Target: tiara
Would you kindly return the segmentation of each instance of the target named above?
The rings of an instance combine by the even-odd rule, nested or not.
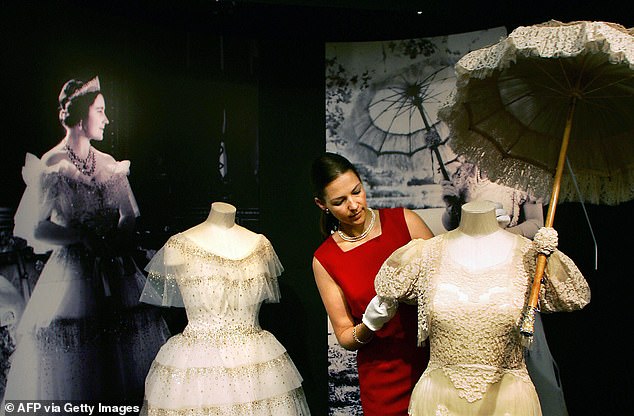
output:
[[[79,96],[86,94],[86,93],[100,91],[100,84],[98,76],[87,82],[69,96],[68,99],[69,101]]]

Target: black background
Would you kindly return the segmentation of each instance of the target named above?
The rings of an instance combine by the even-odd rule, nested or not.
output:
[[[203,134],[220,129],[222,108],[228,108],[228,127],[245,139],[231,151],[240,155],[238,171],[258,173],[236,181],[228,200],[246,208],[259,207],[258,230],[271,240],[286,270],[281,279],[282,303],[262,307],[262,324],[279,338],[299,368],[312,412],[316,415],[327,415],[327,350],[325,313],[314,284],[310,264],[312,253],[319,243],[318,212],[312,202],[308,173],[310,162],[324,150],[324,42],[376,40],[436,36],[506,26],[507,30],[550,20],[606,20],[634,27],[631,5],[580,1],[470,2],[467,6],[455,1],[214,1],[190,0],[184,1],[92,2],[79,1],[1,2],[1,108],[0,206],[15,209],[24,188],[20,173],[26,151],[40,156],[63,136],[57,118],[56,99],[63,82],[71,77],[86,79],[99,74],[109,107],[110,133],[100,147],[120,159],[132,160],[131,184],[141,207],[141,228],[169,224],[168,233],[205,218],[210,202],[225,194],[200,156],[214,151],[217,143],[199,139]],[[580,312],[543,317],[550,347],[560,367],[567,404],[571,415],[627,414],[632,407],[631,353],[633,273],[630,264],[633,203],[612,207],[587,205],[599,248],[599,268],[595,272],[593,246],[580,204],[568,203],[559,205],[554,225],[560,236],[560,248],[581,267],[592,288],[592,302]],[[157,233],[149,245],[161,245],[165,236]],[[257,137],[257,153],[253,154],[252,137]],[[222,66],[219,59],[221,47],[225,56]]]

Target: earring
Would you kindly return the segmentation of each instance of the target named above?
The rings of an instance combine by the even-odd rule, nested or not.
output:
[[[326,207],[325,212],[325,214],[328,215],[330,214],[329,208],[328,210]]]

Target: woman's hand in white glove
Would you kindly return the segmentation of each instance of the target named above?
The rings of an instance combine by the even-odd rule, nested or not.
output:
[[[495,213],[498,224],[501,228],[505,228],[510,224],[511,220],[510,216],[500,203],[495,203],[496,208]]]
[[[362,317],[362,322],[371,330],[375,332],[382,328],[396,313],[398,308],[398,301],[387,298],[382,298],[376,295],[370,302],[366,308],[366,310]]]

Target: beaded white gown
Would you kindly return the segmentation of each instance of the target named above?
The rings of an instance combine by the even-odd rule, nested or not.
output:
[[[261,328],[257,320],[262,302],[279,302],[280,296],[277,278],[284,270],[268,239],[258,234],[254,250],[241,259],[228,259],[207,251],[181,233],[171,237],[146,267],[149,277],[141,299],[145,302],[167,306],[182,306],[186,308],[188,323],[183,333],[173,336],[159,351],[146,378],[145,402],[141,413],[152,415],[221,415],[290,416],[310,414],[301,384],[302,378],[285,349],[271,333]],[[166,250],[170,251],[168,265],[165,254]]]
[[[7,379],[5,400],[67,400],[98,401],[140,405],[143,397],[144,378],[156,353],[170,335],[158,308],[139,303],[139,298],[145,283],[145,276],[137,267],[126,247],[127,235],[121,233],[117,226],[121,210],[138,215],[138,209],[128,181],[129,161],[115,162],[98,170],[93,177],[82,175],[67,159],[49,166],[32,154],[28,154],[22,173],[27,186],[16,213],[14,234],[25,239],[37,253],[53,250],[41,273],[18,325],[16,350],[11,357],[11,366]],[[53,245],[35,238],[34,231],[38,223],[45,219],[64,227],[77,229],[100,236],[102,246],[89,248],[83,244]]]
[[[375,280],[377,294],[405,302],[418,304],[419,343],[429,338],[430,346],[430,363],[414,389],[410,403],[410,416],[457,416],[480,415],[495,416],[522,416],[541,415],[539,400],[525,365],[519,324],[534,274],[537,253],[530,240],[514,234],[514,247],[506,260],[486,268],[471,270],[455,261],[447,251],[447,240],[452,231],[427,240],[415,240],[394,252],[384,263]],[[540,300],[542,312],[568,311],[580,309],[590,301],[589,286],[572,260],[557,250],[549,258]]]

